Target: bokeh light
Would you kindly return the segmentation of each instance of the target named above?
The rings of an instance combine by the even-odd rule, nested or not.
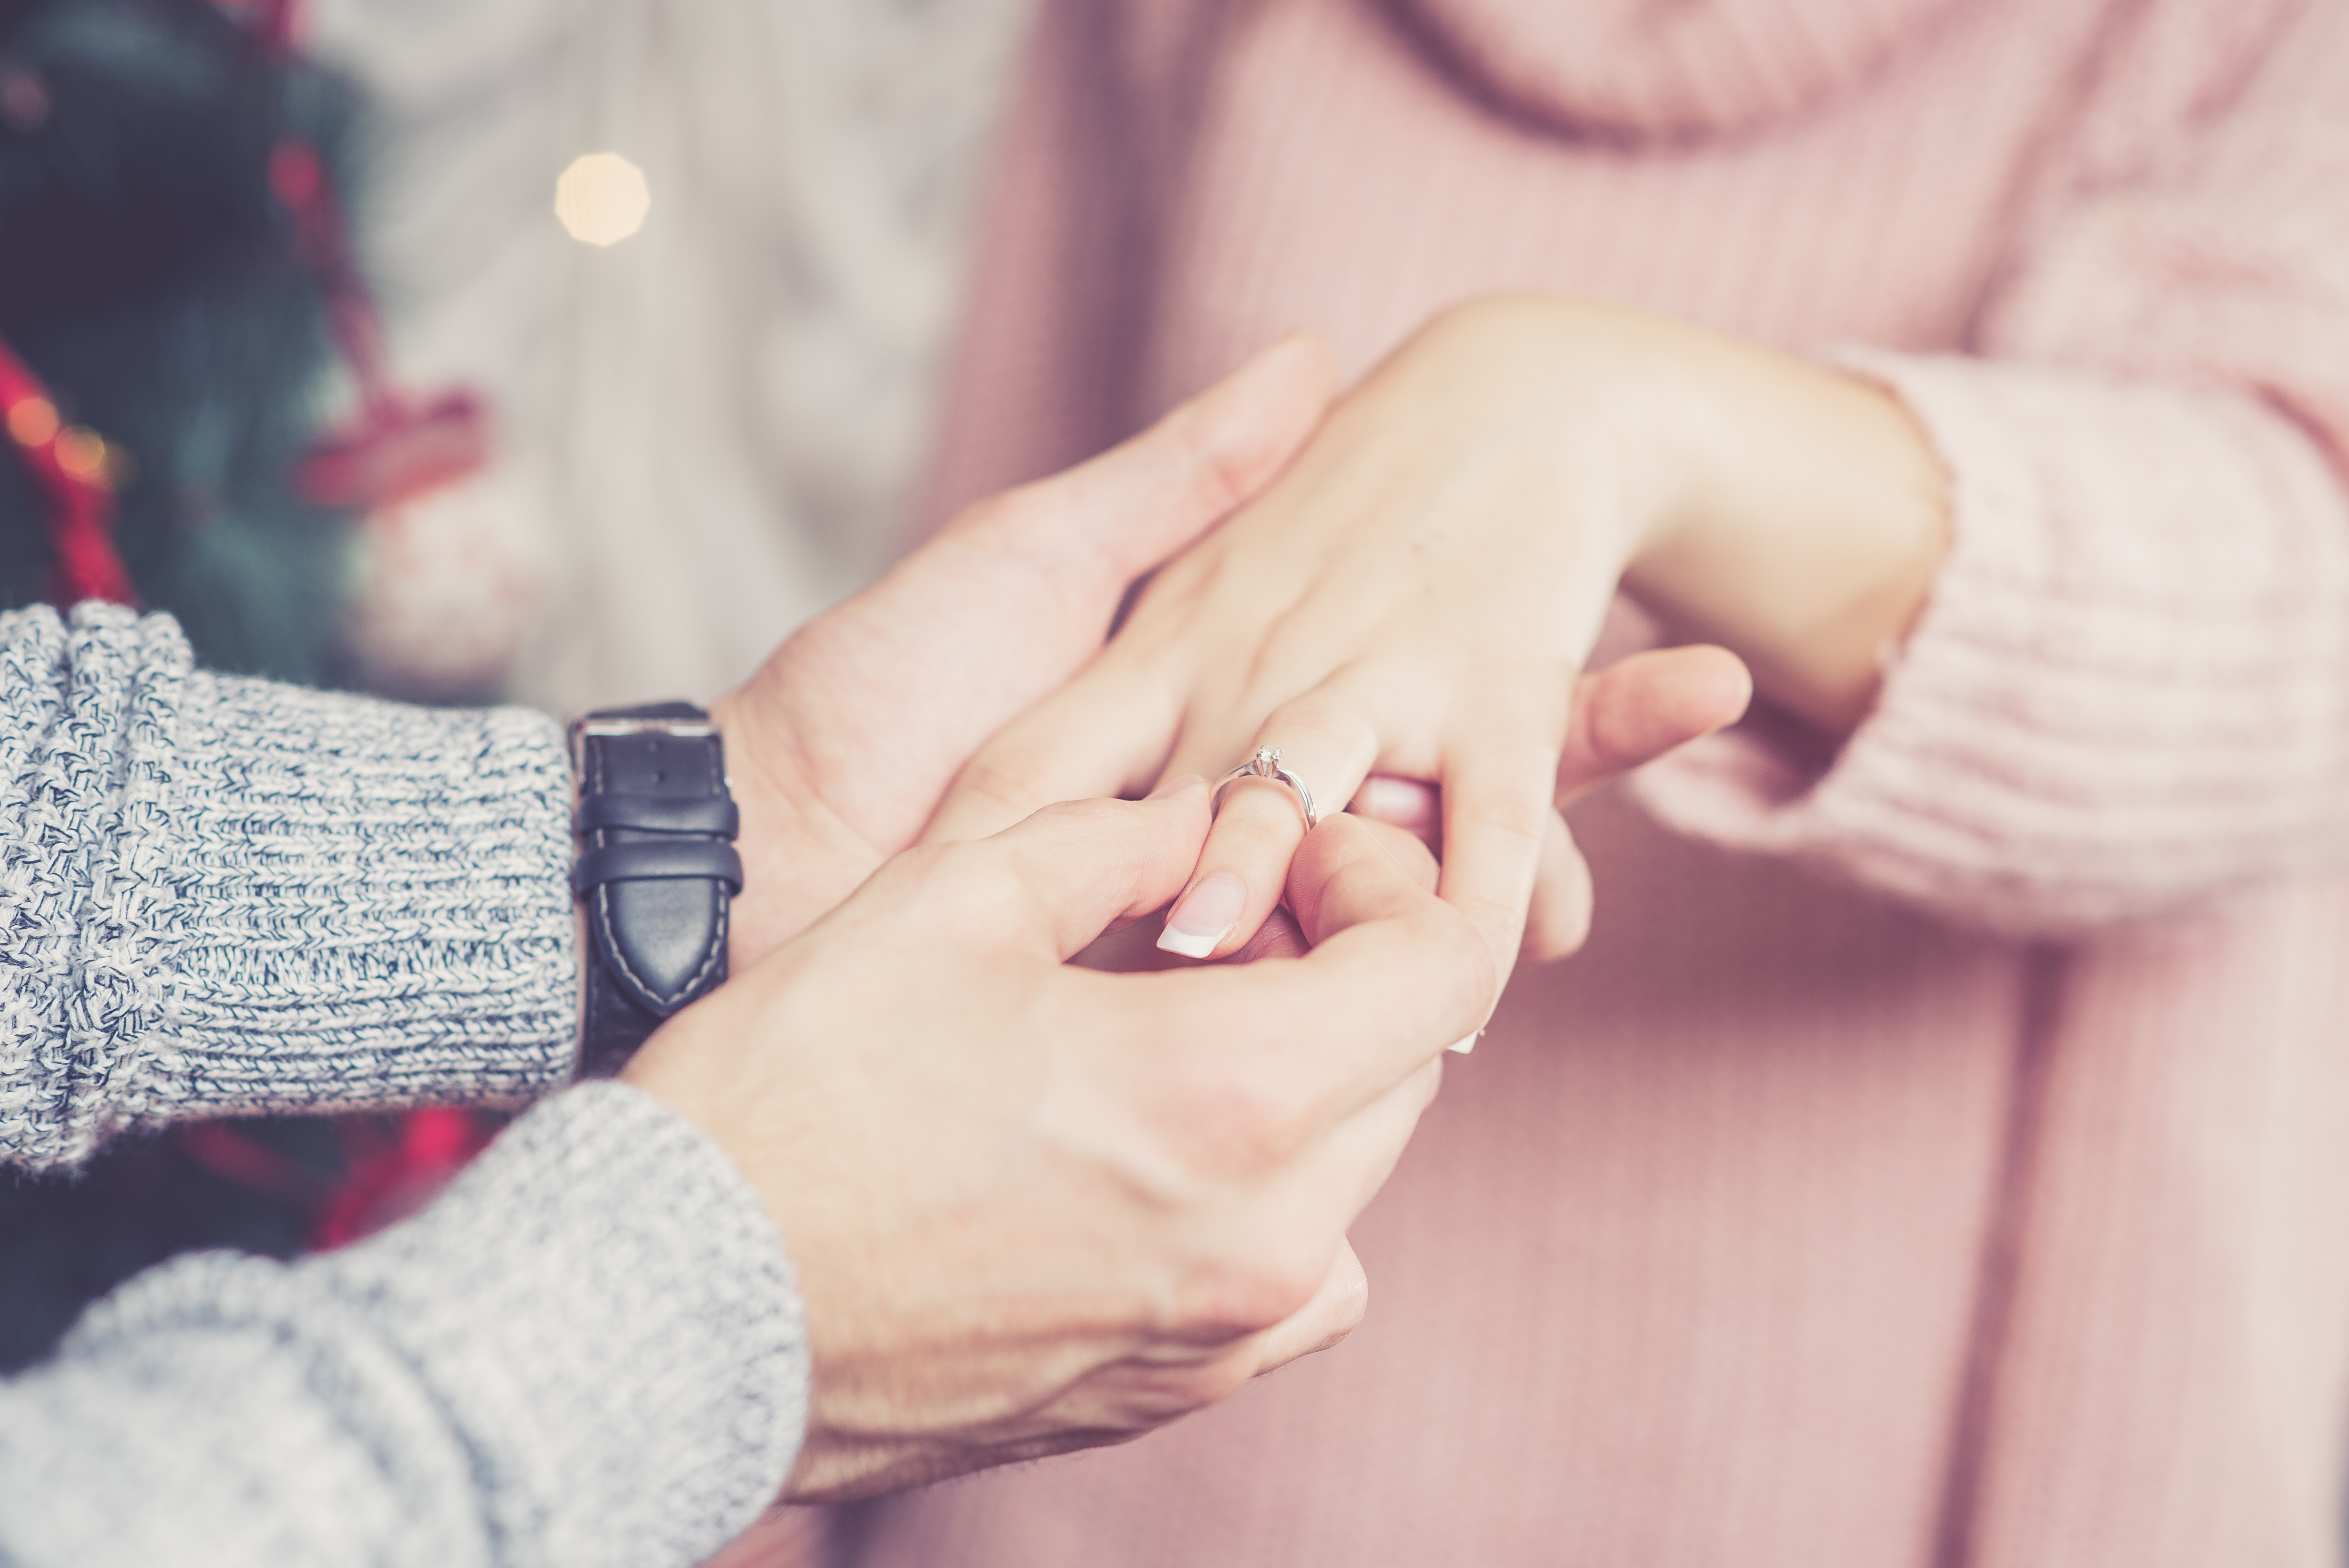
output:
[[[58,465],[69,477],[86,483],[106,483],[109,476],[109,446],[97,433],[83,427],[70,427],[57,432],[54,450]]]
[[[22,398],[8,408],[5,421],[9,435],[21,445],[27,448],[38,447],[50,439],[57,432],[59,421],[54,406],[46,398],[36,396]]]
[[[598,246],[610,246],[639,232],[646,219],[652,201],[643,170],[616,152],[595,152],[577,157],[557,180],[554,210],[566,232],[576,241]]]

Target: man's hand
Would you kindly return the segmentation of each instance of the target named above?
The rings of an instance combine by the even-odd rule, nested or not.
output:
[[[1096,654],[1131,583],[1208,531],[1276,477],[1316,426],[1330,397],[1331,369],[1319,345],[1302,335],[1283,340],[1133,439],[1074,469],[975,505],[876,584],[802,627],[740,688],[714,706],[741,816],[747,887],[733,907],[730,960],[737,974],[839,903],[891,854],[914,841],[966,759],[1000,726],[1058,687]]]
[[[770,1205],[800,1276],[814,1363],[811,1425],[790,1491],[800,1501],[844,1498],[1141,1433],[1222,1397],[1263,1369],[1337,1340],[1360,1318],[1365,1286],[1343,1234],[1391,1168],[1435,1086],[1439,1052],[1481,1022],[1492,1002],[1496,970],[1470,922],[1423,889],[1404,862],[1426,852],[1396,830],[1341,816],[1310,836],[1292,863],[1288,901],[1313,950],[1303,957],[1156,975],[1106,975],[1063,962],[1109,927],[1156,910],[1185,882],[1209,825],[1207,788],[1193,779],[1143,801],[1058,805],[991,839],[905,852],[813,928],[664,1026],[626,1075],[704,1127],[733,1155]]]

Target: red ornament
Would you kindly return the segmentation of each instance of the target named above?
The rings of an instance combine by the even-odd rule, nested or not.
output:
[[[4,420],[8,440],[49,495],[50,507],[46,520],[55,557],[49,597],[62,611],[90,598],[135,606],[138,599],[112,537],[114,500],[104,440],[86,429],[66,427],[47,388],[4,340],[0,338],[0,420]]]
[[[317,504],[372,512],[471,476],[485,465],[491,449],[486,408],[471,392],[460,388],[420,402],[407,396],[393,383],[377,308],[352,254],[347,224],[316,148],[291,138],[274,148],[267,166],[270,188],[295,221],[297,245],[325,297],[330,330],[361,394],[357,416],[317,443],[297,469],[295,484],[304,499]]]

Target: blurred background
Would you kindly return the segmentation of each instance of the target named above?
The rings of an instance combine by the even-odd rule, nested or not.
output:
[[[724,691],[802,620],[872,577],[896,551],[959,279],[967,217],[1029,0],[0,0],[0,388],[12,450],[0,452],[0,606],[100,595],[175,612],[211,665],[430,702],[526,701],[552,710]],[[353,1238],[411,1210],[494,1131],[493,1116],[442,1112],[204,1124],[124,1143],[72,1179],[0,1179],[0,1368],[37,1360],[88,1300],[173,1251],[225,1244],[280,1255]]]
[[[393,539],[373,539],[353,627],[360,671],[377,685],[487,686],[557,710],[668,695],[712,697],[750,669],[790,626],[870,577],[897,542],[897,513],[927,425],[934,373],[955,301],[966,215],[1026,0],[719,0],[685,7],[633,0],[320,0],[311,20],[313,48],[360,86],[373,123],[357,232],[385,303],[395,363],[418,387],[479,387],[499,424],[496,458],[478,478],[417,508]],[[581,171],[570,232],[554,216],[555,186],[575,159],[616,154]],[[639,170],[648,204],[631,232],[627,169]]]

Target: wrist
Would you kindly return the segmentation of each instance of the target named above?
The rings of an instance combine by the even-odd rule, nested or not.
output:
[[[1847,734],[1873,706],[1885,659],[1915,621],[1946,551],[1949,534],[1948,477],[1929,441],[1901,403],[1879,387],[1826,367],[1685,329],[1676,329],[1689,416],[1682,425],[1686,478],[1680,511],[1648,537],[1626,574],[1626,586],[1679,633],[1721,643],[1747,661],[1764,695],[1833,736]]]
[[[784,738],[788,726],[761,711],[755,695],[739,688],[711,705],[710,717],[728,749],[730,785],[740,812],[741,832],[736,845],[745,864],[746,890],[734,904],[729,962],[737,975],[820,918],[857,887],[885,858],[829,806]]]
[[[705,711],[684,701],[590,711],[569,727],[577,783],[577,855],[571,882],[585,911],[584,997],[578,1072],[587,1078],[617,1072],[659,1022],[726,980],[733,900],[743,887],[743,863],[732,842],[740,834],[740,813],[728,787],[722,739]]]
[[[1595,565],[1610,568],[1610,582],[1671,544],[1696,515],[1716,459],[1721,416],[1699,378],[1689,375],[1689,340],[1702,335],[1635,312],[1566,294],[1496,295],[1458,307],[1438,321],[1436,333],[1464,339],[1482,366],[1516,364],[1498,382],[1540,411],[1539,449],[1593,491],[1572,513]]]

